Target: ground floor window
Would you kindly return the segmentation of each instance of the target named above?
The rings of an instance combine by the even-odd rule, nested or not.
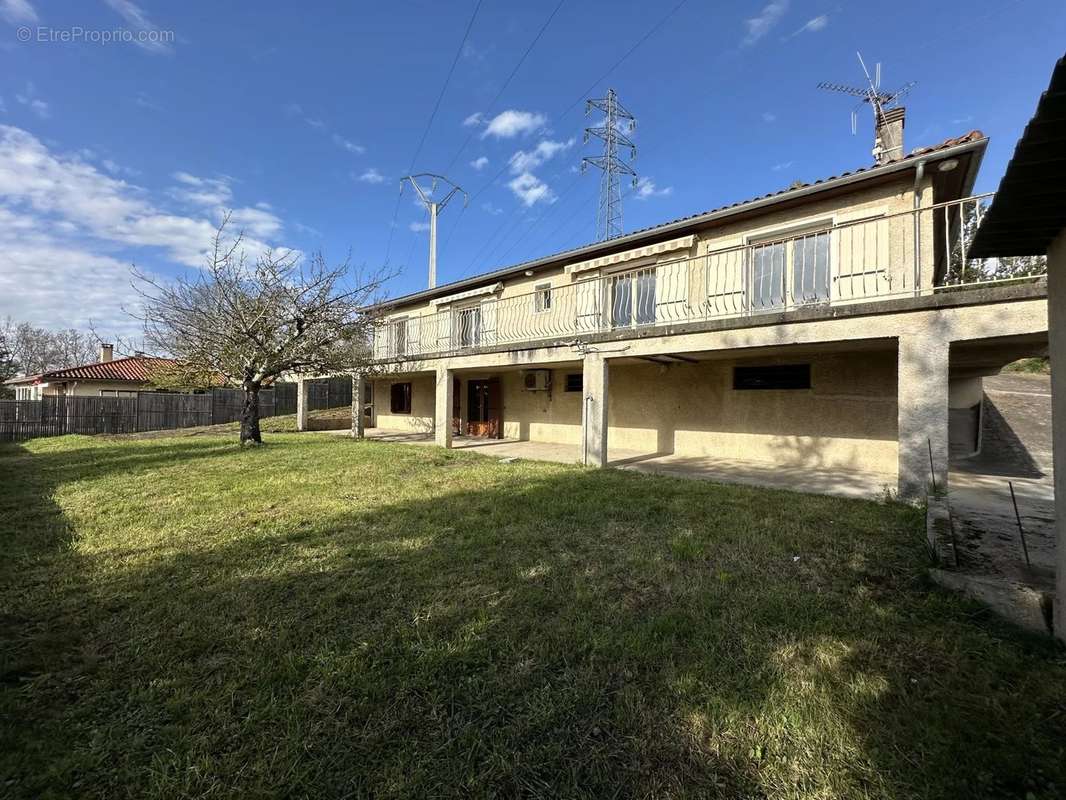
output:
[[[136,398],[139,392],[135,391],[112,390],[99,390],[99,396],[102,397]]]
[[[572,373],[565,376],[565,392],[581,392],[583,389],[583,373]]]
[[[733,386],[734,390],[798,390],[811,388],[810,364],[794,364],[790,365],[755,366],[734,367]]]
[[[398,414],[410,414],[412,407],[411,399],[412,401],[411,383],[396,383],[391,385],[391,398],[390,407],[391,413]]]

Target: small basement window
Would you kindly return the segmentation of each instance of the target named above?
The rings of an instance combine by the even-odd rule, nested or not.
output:
[[[734,367],[733,390],[788,390],[811,389],[810,364]]]
[[[572,373],[565,376],[565,392],[581,392],[583,389],[583,373]]]
[[[411,383],[396,383],[391,385],[391,398],[390,407],[391,413],[398,414],[411,414],[411,403],[412,394],[411,389]]]

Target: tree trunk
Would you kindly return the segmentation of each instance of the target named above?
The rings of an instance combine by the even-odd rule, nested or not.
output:
[[[260,427],[258,387],[252,388],[245,387],[245,399],[241,417],[240,438],[240,445],[255,445],[262,444],[262,440]]]

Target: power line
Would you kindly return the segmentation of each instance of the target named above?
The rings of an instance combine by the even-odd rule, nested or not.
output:
[[[415,164],[430,131],[457,64],[460,58],[475,20],[482,4],[483,0],[477,0],[476,4],[459,45],[421,137],[407,172],[413,172]],[[402,196],[402,185],[398,193],[390,228],[385,257],[385,264],[388,265]]]
[[[618,59],[579,96],[574,102],[569,105],[555,119],[561,119],[586,99],[591,92],[620,66],[642,45],[659,30],[684,6],[687,0],[680,0],[676,5],[650,28]],[[499,179],[508,169],[510,165],[507,161],[491,178],[471,195],[471,201],[475,201]],[[502,227],[513,219],[503,219],[494,231],[488,239],[494,239]],[[465,276],[479,259],[481,250],[473,262],[463,272],[460,277]]]
[[[486,108],[486,115],[493,110],[496,104],[544,33],[566,0],[560,0],[557,4],[526,49],[508,76]],[[472,129],[444,171],[449,172],[474,136],[474,132]]]

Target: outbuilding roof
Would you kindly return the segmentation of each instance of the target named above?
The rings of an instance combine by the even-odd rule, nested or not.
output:
[[[151,379],[151,373],[162,367],[177,364],[171,359],[143,356],[133,356],[46,372],[35,375],[19,377],[7,380],[5,384],[32,384],[55,381],[86,380],[145,383]]]
[[[1066,55],[1056,63],[1048,88],[1041,96],[1035,113],[1017,144],[991,206],[984,217],[969,252],[971,258],[1019,256],[1045,254],[1052,240],[1066,227]]]

